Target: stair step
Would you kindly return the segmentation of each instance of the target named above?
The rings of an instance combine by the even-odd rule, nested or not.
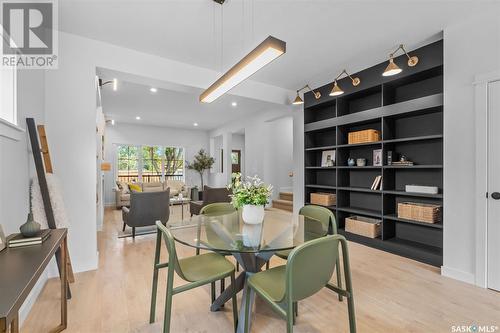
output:
[[[275,208],[283,210],[292,212],[293,210],[293,202],[288,200],[276,199],[278,200],[273,200],[272,203],[273,208]]]
[[[293,192],[280,192],[279,197],[280,200],[284,200],[293,201]]]

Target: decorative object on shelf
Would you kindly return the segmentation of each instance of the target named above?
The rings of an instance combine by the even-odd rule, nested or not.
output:
[[[6,248],[6,238],[3,229],[2,225],[0,225],[0,251],[1,251]]]
[[[430,186],[412,185],[406,185],[405,187],[405,191],[408,192],[416,193],[431,194],[438,194],[439,190],[438,187],[434,186]]]
[[[359,235],[371,238],[375,238],[380,237],[381,233],[381,220],[362,216],[352,216],[345,219],[345,231]]]
[[[322,159],[321,166],[324,167],[332,167],[335,165],[336,161],[335,155],[336,151],[334,150],[327,150],[322,152]]]
[[[348,158],[347,165],[350,166],[355,166],[356,164],[356,160],[355,162],[354,158]]]
[[[42,229],[37,232],[31,236],[27,237],[22,234],[14,234],[9,236],[8,243],[8,247],[11,248],[27,246],[34,245],[42,244],[50,235],[50,229]]]
[[[402,72],[401,68],[395,64],[393,59],[396,52],[400,50],[402,50],[406,56],[407,56],[408,60],[407,62],[408,66],[413,67],[417,65],[419,61],[418,57],[416,56],[412,56],[410,57],[406,51],[403,44],[400,44],[396,50],[389,54],[389,63],[382,75],[385,76],[390,76],[398,74]]]
[[[316,193],[310,193],[310,203],[314,205],[327,206],[332,206],[336,205],[336,194],[332,193],[325,193],[320,192]]]
[[[372,184],[371,189],[372,190],[382,190],[382,177],[383,176],[380,175],[376,176]]]
[[[347,69],[343,69],[341,73],[336,77],[334,81],[334,85],[329,95],[330,96],[338,96],[343,94],[344,92],[338,85],[337,80],[344,74],[351,79],[352,83],[352,85],[356,87],[357,86],[359,85],[361,81],[360,81],[359,77],[354,77],[354,78],[345,70]]]
[[[194,160],[190,163],[191,162],[186,161],[186,167],[187,169],[196,171],[200,175],[201,183],[201,187],[203,190],[204,184],[204,172],[212,167],[215,162],[215,159],[207,154],[204,149],[200,149],[200,151],[194,156]]]
[[[101,162],[101,171],[111,171],[111,163],[109,162]]]
[[[246,182],[241,182],[241,175],[237,175],[233,183],[228,186],[228,189],[232,190],[231,197],[233,206],[238,209],[242,207],[242,218],[245,223],[252,224],[258,224],[263,222],[264,216],[264,208],[266,204],[268,204],[273,189],[271,185],[265,185],[258,176],[248,177]]]
[[[366,159],[364,158],[358,158],[356,161],[356,165],[359,167],[366,166]]]
[[[211,103],[262,68],[286,52],[286,42],[278,39],[272,36],[268,36],[264,41],[246,55],[236,64],[232,67],[200,95],[199,100],[204,103]]]
[[[37,234],[41,227],[40,223],[35,222],[33,218],[33,203],[32,205],[33,200],[33,196],[32,192],[33,186],[33,181],[30,181],[29,192],[29,212],[27,217],[27,221],[22,225],[20,226],[20,230],[21,234],[25,237],[32,237]]]
[[[321,98],[321,93],[318,91],[314,91],[307,83],[305,86],[298,90],[297,89],[297,93],[296,97],[292,103],[294,105],[300,105],[304,103],[303,99],[301,98],[299,94],[302,90],[307,89],[312,92],[316,100],[319,100],[317,99]]]
[[[399,166],[413,166],[414,164],[412,161],[408,160],[407,156],[403,154],[402,153],[398,161],[394,161],[393,160],[392,165]]]
[[[387,154],[387,165],[390,165],[388,166],[392,165],[393,161],[393,153],[392,151],[388,151]]]
[[[442,205],[429,204],[410,202],[403,202],[398,204],[398,218],[410,220],[427,223],[435,223],[440,222],[441,218]]]
[[[367,143],[380,141],[380,131],[373,129],[368,129],[366,130],[356,131],[348,133],[348,144],[352,144]]]
[[[377,150],[373,150],[373,166],[382,166],[382,149],[375,149]]]

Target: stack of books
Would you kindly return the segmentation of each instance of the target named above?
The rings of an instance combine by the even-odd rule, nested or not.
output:
[[[31,245],[35,245],[43,243],[50,235],[50,229],[45,229],[38,231],[38,232],[35,236],[31,237],[25,237],[21,234],[14,234],[8,238],[8,247],[11,248],[27,246]]]
[[[399,166],[412,166],[415,164],[411,161],[395,161],[390,165]]]

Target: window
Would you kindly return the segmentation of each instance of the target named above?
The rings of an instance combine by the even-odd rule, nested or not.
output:
[[[142,182],[158,182],[162,180],[162,148],[158,146],[142,146]]]
[[[118,180],[126,182],[138,181],[147,182],[157,182],[170,179],[175,180],[180,180],[184,181],[184,149],[177,147],[151,146],[117,145],[117,152],[118,172],[117,176]]]
[[[137,181],[139,180],[138,165],[138,147],[134,146],[124,145],[119,145],[117,150],[118,160],[118,179],[121,181],[128,182]]]
[[[17,125],[17,72],[15,68],[5,69],[0,69],[0,118],[12,124]]]
[[[169,147],[164,148],[165,165],[165,179],[182,180],[185,178],[183,177],[184,171],[184,152],[183,148]]]

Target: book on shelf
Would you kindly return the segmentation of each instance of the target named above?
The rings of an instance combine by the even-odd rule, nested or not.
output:
[[[381,189],[381,184],[382,186],[381,181],[382,177],[383,176],[380,175],[376,176],[373,183],[372,182],[371,190],[374,190]]]
[[[45,229],[38,231],[38,232],[35,236],[31,237],[25,237],[21,234],[20,233],[11,235],[8,240],[8,246],[11,248],[24,246],[40,244],[44,242],[50,235],[50,229]]]
[[[393,161],[391,165],[398,166],[412,166],[415,164],[411,161]]]

